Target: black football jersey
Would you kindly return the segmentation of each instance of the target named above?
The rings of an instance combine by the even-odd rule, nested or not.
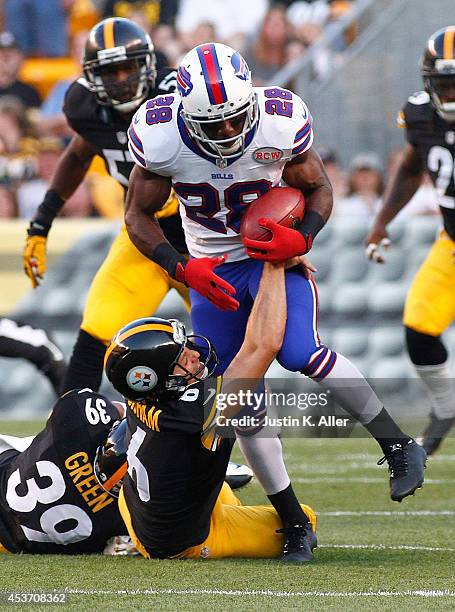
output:
[[[106,440],[113,423],[120,418],[116,408],[108,399],[88,389],[71,391],[58,400],[43,431],[37,435],[26,450],[17,454],[0,468],[0,542],[11,552],[50,554],[72,554],[102,552],[109,537],[128,533],[119,512],[117,500],[102,489],[94,475],[93,464],[97,447]]]
[[[151,406],[135,402],[128,402],[128,422],[131,433],[131,439],[128,450],[128,473],[124,480],[124,494],[136,535],[152,557],[164,558],[173,556],[192,546],[202,543],[209,533],[211,513],[223,483],[233,443],[232,439],[215,439],[212,432],[217,413],[216,399],[221,383],[221,376],[190,387],[179,400],[168,401]]]
[[[416,93],[409,98],[398,118],[399,126],[406,128],[407,141],[417,150],[425,165],[427,171],[430,176],[438,195],[438,201],[443,217],[444,227],[451,238],[455,241],[455,124],[451,124],[443,120],[436,112],[431,103],[429,95],[423,91]]]
[[[130,174],[134,166],[134,162],[128,149],[128,141],[127,132],[134,112],[127,114],[118,113],[110,107],[98,103],[95,93],[91,92],[85,79],[81,77],[72,83],[66,94],[63,111],[72,129],[91,145],[98,155],[103,158],[106,168],[111,177],[118,181],[126,191]],[[167,239],[178,250],[183,253],[187,251],[179,213],[168,217],[163,217],[159,222]],[[155,89],[149,92],[149,97],[173,92],[176,88],[176,71],[171,69],[164,69],[158,72]]]

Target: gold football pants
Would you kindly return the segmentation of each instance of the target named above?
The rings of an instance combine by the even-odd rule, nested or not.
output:
[[[283,544],[283,534],[275,532],[282,527],[281,520],[273,507],[269,505],[259,506],[242,506],[241,502],[234,494],[228,484],[224,483],[212,513],[209,534],[205,541],[198,545],[185,550],[172,558],[216,558],[231,557],[254,558],[276,558],[281,555]],[[135,534],[122,489],[120,493],[119,502],[120,511],[134,545],[145,558],[154,558],[146,550]],[[312,523],[314,531],[316,529],[316,516],[314,510],[307,506],[302,504],[302,508]]]
[[[175,288],[183,298],[185,305],[189,310],[189,298],[187,288],[170,277],[164,269],[144,256],[132,243],[124,225],[114,241],[106,258],[96,274],[90,288],[82,320],[81,329],[107,344],[117,331],[132,320],[153,315],[170,289]]]
[[[455,241],[450,239],[446,232],[442,231],[440,235],[431,248],[427,257],[417,273],[406,298],[403,320],[404,325],[418,332],[433,336],[439,336],[455,319]]]

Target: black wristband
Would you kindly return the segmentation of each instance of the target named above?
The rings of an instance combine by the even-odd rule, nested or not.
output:
[[[48,190],[45,195],[43,201],[38,208],[36,213],[31,222],[27,233],[31,236],[36,235],[47,237],[53,221],[63,206],[65,201],[55,190]]]
[[[153,260],[157,263],[164,269],[165,269],[172,278],[176,278],[176,270],[179,263],[183,269],[186,263],[185,257],[178,252],[169,242],[162,242],[153,250]],[[181,280],[179,277],[177,280]]]
[[[315,237],[324,226],[325,222],[319,213],[315,211],[310,210],[305,213],[304,218],[297,230],[301,234],[306,238],[310,235],[313,241]]]

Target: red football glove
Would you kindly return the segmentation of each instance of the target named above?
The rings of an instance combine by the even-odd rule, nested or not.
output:
[[[312,243],[312,237],[305,238],[300,232],[291,228],[286,228],[267,218],[261,218],[259,221],[260,226],[269,230],[272,234],[272,238],[267,241],[261,241],[244,238],[243,241],[247,253],[251,258],[276,263],[285,261],[299,255],[303,255],[311,249]]]
[[[176,279],[197,291],[220,309],[233,311],[237,310],[239,306],[239,302],[231,296],[236,295],[236,290],[233,286],[213,272],[213,269],[226,261],[227,255],[216,257],[207,257],[191,259],[186,263],[185,267],[178,263],[175,275]]]

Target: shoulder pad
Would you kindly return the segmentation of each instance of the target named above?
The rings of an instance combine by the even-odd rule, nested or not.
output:
[[[430,103],[430,98],[429,94],[425,91],[418,91],[420,92],[416,92],[409,97],[408,100],[409,103],[415,105],[420,105]]]
[[[417,123],[424,123],[433,121],[435,112],[431,103],[429,95],[426,92],[422,91],[413,94],[409,97],[407,102],[397,117],[398,126],[408,128]]]
[[[167,176],[171,174],[170,167],[178,155],[181,147],[181,142],[176,123],[180,101],[178,96],[168,95],[170,96],[157,96],[145,102],[138,110],[133,117],[128,133],[129,149],[134,160],[138,165],[151,171]],[[164,100],[168,100],[168,104],[162,104]]]
[[[269,146],[274,146],[286,151],[288,159],[304,152],[310,148],[313,141],[312,118],[307,106],[299,96],[288,90],[274,86],[268,87],[255,88],[258,94],[259,107],[262,115],[261,136],[270,141]],[[275,89],[278,91],[276,97],[269,94]]]
[[[63,111],[72,128],[73,123],[82,120],[90,120],[96,118],[96,111],[98,106],[95,95],[89,89],[87,81],[83,78],[79,78],[70,85],[65,95]]]

